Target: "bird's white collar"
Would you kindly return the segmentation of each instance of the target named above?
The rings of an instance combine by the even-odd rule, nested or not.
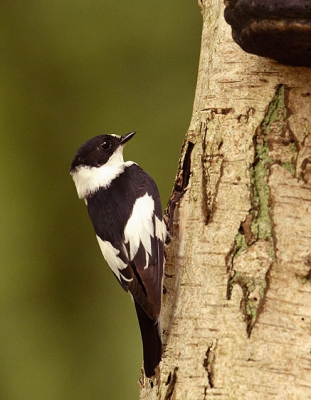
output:
[[[87,198],[91,194],[95,192],[100,188],[106,188],[110,186],[111,182],[123,172],[125,168],[135,163],[131,161],[124,162],[123,157],[123,149],[120,145],[120,148],[115,151],[109,159],[107,163],[99,167],[93,167],[82,165],[78,167],[73,171],[71,173],[77,190],[78,196],[80,199]]]

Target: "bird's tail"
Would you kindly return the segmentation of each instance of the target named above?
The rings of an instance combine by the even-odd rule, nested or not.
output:
[[[150,318],[140,305],[134,300],[137,315],[140,327],[141,334],[143,345],[143,353],[145,376],[150,377],[155,374],[155,369],[160,362],[161,361],[162,349],[161,333],[159,328],[157,319]]]

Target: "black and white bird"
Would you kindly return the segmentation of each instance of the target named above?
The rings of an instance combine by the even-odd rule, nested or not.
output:
[[[166,226],[162,217],[162,211],[159,193],[154,180],[142,169],[135,163],[131,161],[124,162],[123,151],[125,145],[137,132],[131,132],[123,136],[103,134],[90,139],[79,148],[71,164],[70,173],[73,178],[79,198],[84,199],[103,255],[115,276],[125,291],[129,291],[133,298],[139,322],[143,345],[145,376],[150,377],[154,375],[156,366],[160,363],[162,353],[161,310],[163,287],[164,255],[164,244],[167,233]]]

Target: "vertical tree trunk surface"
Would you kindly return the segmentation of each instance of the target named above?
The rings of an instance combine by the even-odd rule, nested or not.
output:
[[[232,39],[230,27],[223,19],[223,0],[206,0],[201,4],[204,23],[198,80],[192,119],[183,145],[180,163],[172,197],[182,195],[174,212],[173,238],[167,249],[167,256],[163,318],[165,349],[158,373],[153,381],[140,378],[141,399],[280,399],[311,399],[311,122],[311,69],[285,66],[274,61],[244,53]]]

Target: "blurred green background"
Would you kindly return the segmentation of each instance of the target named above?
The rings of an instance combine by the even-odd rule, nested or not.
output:
[[[132,302],[113,277],[103,260],[83,202],[79,201],[69,173],[69,165],[78,147],[88,138],[103,133],[123,134],[135,129],[138,133],[126,148],[125,159],[133,159],[152,175],[159,185],[164,207],[170,194],[177,167],[181,144],[190,120],[196,82],[201,30],[201,14],[196,1],[182,0],[149,1],[75,0],[12,1],[2,0],[0,7],[1,83],[0,177],[1,181],[0,270],[0,400],[73,400],[138,399],[137,381],[139,377],[142,357],[140,334]]]

